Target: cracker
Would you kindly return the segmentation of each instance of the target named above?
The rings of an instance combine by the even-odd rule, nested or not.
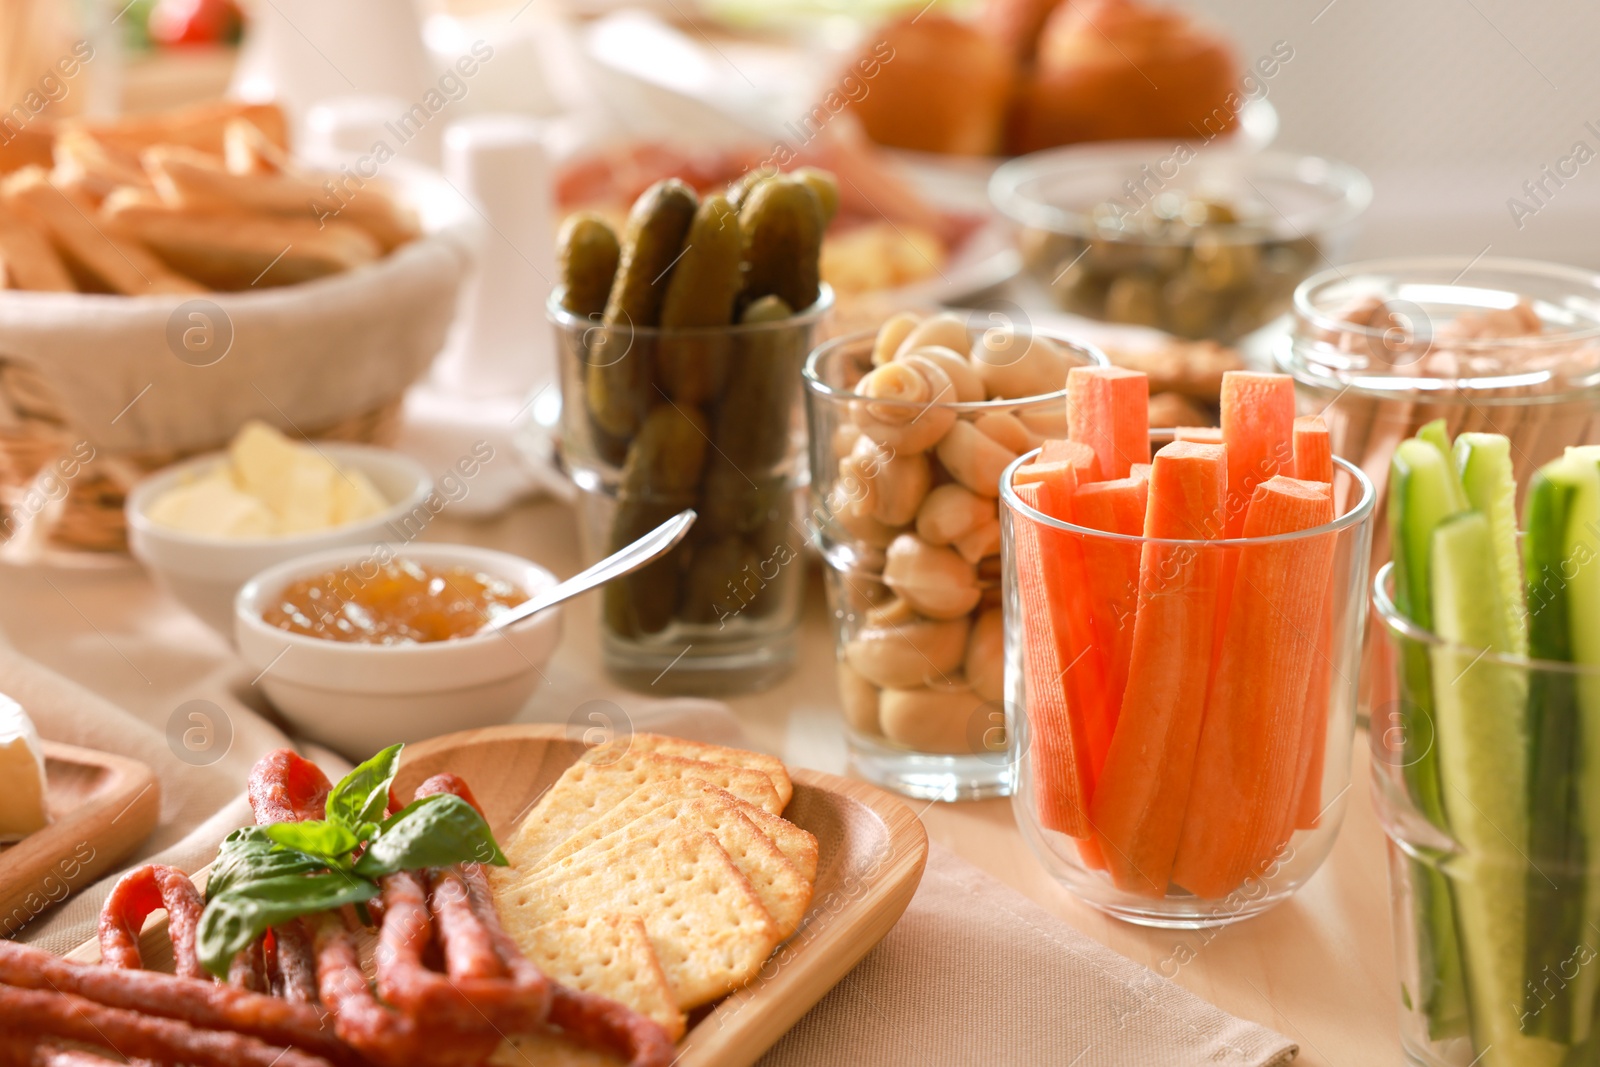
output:
[[[777,796],[769,777],[759,772],[644,752],[618,753],[597,747],[567,769],[522,822],[505,852],[514,868],[529,869],[561,842],[597,820],[638,788],[652,782],[691,778],[706,781],[776,815],[779,808]],[[502,883],[508,875],[502,868],[496,876]]]
[[[659,754],[757,770],[768,775],[778,795],[780,806],[778,814],[786,807],[793,793],[792,785],[783,761],[767,754],[655,734],[637,733],[626,739],[613,744],[626,745],[631,751],[651,751]]]
[[[679,779],[652,783],[641,787],[593,823],[569,837],[534,866],[542,866],[569,855],[599,840],[668,802],[706,796],[731,804],[767,836],[807,882],[815,882],[818,859],[817,841],[813,835],[790,822],[761,809],[711,784],[696,779]]]
[[[616,912],[640,917],[679,1007],[685,1010],[714,1000],[754,979],[782,935],[755,891],[711,833],[669,831],[659,838],[619,834],[532,875],[501,896],[499,900],[507,928],[525,952],[533,941],[533,931],[549,921]]]
[[[589,992],[617,1001],[660,1024],[675,1042],[685,1033],[685,1018],[674,1002],[671,988],[652,949],[644,923],[637,915],[609,913],[552,921],[529,931],[521,946],[529,959],[553,980],[583,992]]]
[[[195,294],[207,291],[202,286],[174,272],[141,245],[121,234],[112,223],[93,221],[94,207],[53,184],[40,168],[26,168],[10,176],[3,185],[4,201],[29,223],[47,234],[64,259],[117,294],[136,295],[160,293]]]

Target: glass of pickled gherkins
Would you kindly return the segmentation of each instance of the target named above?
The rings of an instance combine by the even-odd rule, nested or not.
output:
[[[818,271],[822,234],[838,203],[831,176],[812,170],[786,175],[751,174],[724,193],[699,196],[680,180],[661,181],[641,195],[620,234],[596,215],[569,218],[559,239],[562,280],[547,309],[558,343],[562,396],[561,458],[580,491],[580,532],[590,561],[608,555],[687,507],[700,516],[684,542],[666,557],[604,588],[600,635],[605,669],[622,684],[668,692],[725,693],[761,688],[791,667],[804,571],[794,498],[805,477],[799,397],[801,365],[833,300]]]
[[[1055,149],[1019,158],[1001,167],[989,183],[994,208],[1013,223],[1026,274],[1060,309],[1096,320],[1152,327],[1189,339],[1234,342],[1288,311],[1296,285],[1309,274],[1342,260],[1372,191],[1366,178],[1354,168],[1323,159],[1270,151],[1256,154],[1167,143],[1141,142]]]
[[[908,795],[948,801],[1007,795],[1015,768],[1004,727],[999,498],[1000,474],[1015,457],[1066,433],[1066,375],[1071,366],[1106,365],[1105,356],[1090,347],[1005,326],[972,329],[964,317],[947,313],[926,318],[899,314],[876,331],[833,339],[809,355],[805,372],[811,475],[806,529],[824,559],[826,586],[836,637],[838,687],[852,770],[863,778]]]

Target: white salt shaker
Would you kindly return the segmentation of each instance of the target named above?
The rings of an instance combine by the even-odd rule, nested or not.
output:
[[[446,130],[444,154],[445,176],[460,194],[468,198],[485,223],[476,275],[463,298],[461,329],[452,345],[435,365],[434,380],[445,392],[474,397],[524,395],[553,381],[555,374],[554,346],[544,307],[555,283],[553,166],[547,146],[547,124],[516,114],[487,114],[458,121]]]

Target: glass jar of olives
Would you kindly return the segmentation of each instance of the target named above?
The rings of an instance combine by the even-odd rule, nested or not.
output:
[[[1153,327],[1187,339],[1234,342],[1288,311],[1295,286],[1307,275],[1343,257],[1356,220],[1370,199],[1370,185],[1358,170],[1322,159],[1270,152],[1251,155],[1232,150],[1202,150],[1186,145],[1138,144],[1063,148],[1026,156],[1002,166],[991,181],[990,196],[998,212],[1013,222],[1026,273],[1063,310],[1097,320]]]

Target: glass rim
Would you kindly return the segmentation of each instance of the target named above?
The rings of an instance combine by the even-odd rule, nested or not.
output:
[[[1436,272],[1438,277],[1454,279],[1441,284],[1454,289],[1469,270],[1500,271],[1511,276],[1521,275],[1533,280],[1564,282],[1579,290],[1592,290],[1600,300],[1600,273],[1581,268],[1537,260],[1511,257],[1415,256],[1370,259],[1328,268],[1311,275],[1295,287],[1292,306],[1294,314],[1314,328],[1361,337],[1382,339],[1388,331],[1384,328],[1354,324],[1340,314],[1326,312],[1312,302],[1317,291],[1340,282],[1349,284],[1353,276],[1381,276],[1413,271],[1420,274]],[[1600,319],[1592,326],[1584,329],[1519,337],[1451,341],[1451,347],[1475,350],[1516,348],[1540,348],[1600,337]]]
[[[1354,478],[1361,491],[1359,498],[1342,514],[1329,523],[1306,529],[1262,537],[1244,537],[1209,539],[1150,538],[1140,534],[1122,534],[1081,526],[1052,517],[1023,502],[1016,493],[1013,480],[1016,470],[1028,463],[1043,450],[1036,448],[1020,456],[1009,464],[1001,475],[1000,500],[1005,506],[1030,522],[1056,530],[1099,540],[1129,544],[1222,549],[1285,543],[1321,535],[1342,533],[1369,519],[1375,509],[1376,493],[1374,485],[1359,467],[1338,456],[1332,457],[1335,465]],[[1151,429],[1152,443],[1160,436],[1163,444],[1170,443],[1174,430]]]
[[[922,410],[931,408],[946,409],[959,414],[1009,410],[1017,407],[1037,405],[1049,401],[1065,401],[1068,391],[1065,385],[1060,389],[1023,398],[941,402],[867,398],[853,392],[832,386],[821,379],[816,367],[821,360],[843,348],[875,340],[877,330],[862,330],[830,339],[819,345],[809,353],[802,367],[801,377],[808,397],[814,395],[843,403],[862,402],[891,409]],[[1081,355],[1086,361],[1080,365],[1096,367],[1108,367],[1112,365],[1108,357],[1095,345],[1051,331],[1029,330],[1028,336],[1038,336],[1065,347],[1070,355]]]
[[[1147,163],[1156,152],[1171,156],[1183,142],[1147,140],[1060,146],[1010,160],[997,169],[988,184],[989,201],[998,212],[1015,223],[1081,239],[1101,238],[1154,247],[1188,247],[1194,239],[1171,240],[1109,230],[1093,222],[1092,210],[1077,210],[1055,206],[1019,191],[1024,182],[1042,177],[1090,173],[1118,163]],[[1331,203],[1291,214],[1278,213],[1298,238],[1329,232],[1358,218],[1370,204],[1373,192],[1370,179],[1355,166],[1322,156],[1275,149],[1249,152],[1226,146],[1214,149],[1193,148],[1196,163],[1225,159],[1242,161],[1251,175],[1288,177],[1305,186],[1338,194]],[[1285,238],[1244,222],[1206,227],[1228,243],[1254,243]],[[1300,173],[1305,167],[1322,168],[1321,178],[1312,178]]]
[[[824,281],[820,286],[818,299],[810,306],[782,319],[769,322],[739,323],[717,326],[667,328],[657,327],[637,327],[630,324],[606,324],[596,319],[575,314],[561,305],[560,300],[565,291],[564,285],[555,287],[547,299],[545,308],[547,322],[569,331],[597,329],[622,330],[634,337],[649,338],[691,338],[739,336],[778,332],[815,326],[835,305],[835,291]]]
[[[1372,581],[1372,603],[1392,636],[1398,635],[1426,646],[1474,658],[1474,662],[1487,662],[1502,666],[1549,673],[1560,673],[1583,677],[1600,677],[1600,666],[1588,665],[1566,661],[1551,661],[1505,653],[1497,653],[1449,641],[1414,622],[1401,612],[1388,588],[1392,583],[1394,563],[1392,559],[1381,566]]]

